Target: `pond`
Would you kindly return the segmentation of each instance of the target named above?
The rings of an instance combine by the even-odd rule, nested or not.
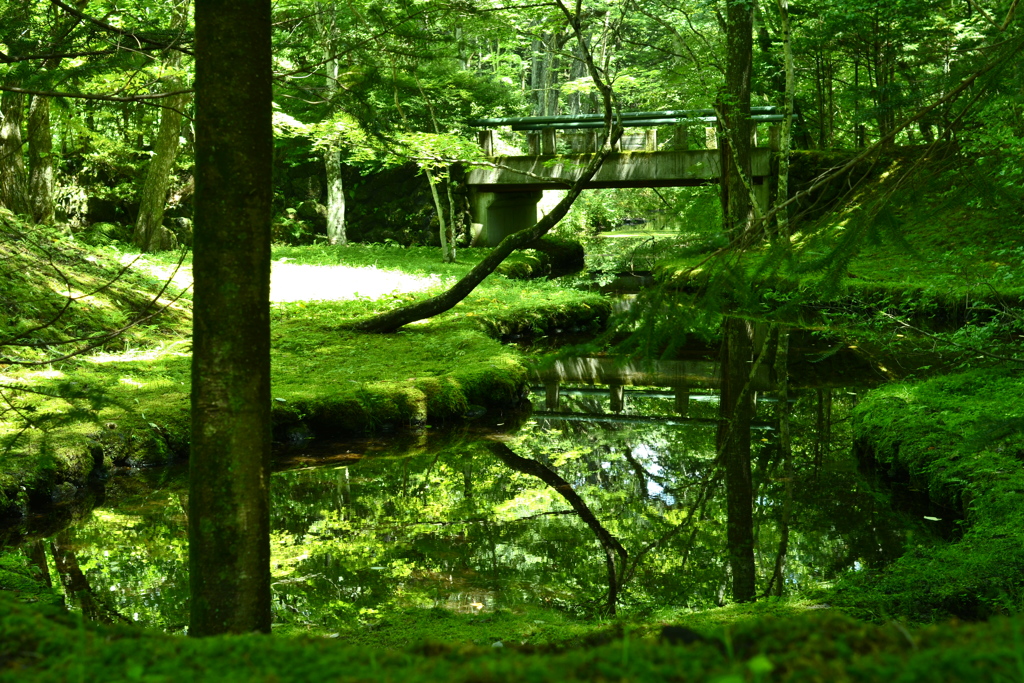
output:
[[[592,617],[607,610],[609,542],[616,543],[617,605],[620,612],[644,612],[668,605],[697,609],[723,604],[730,592],[725,493],[715,448],[720,405],[712,361],[705,356],[706,382],[691,365],[684,391],[677,375],[661,387],[648,375],[613,379],[611,388],[584,377],[539,380],[531,396],[533,410],[496,417],[485,425],[456,429],[424,428],[416,433],[339,443],[315,442],[280,452],[272,482],[272,567],[275,622],[329,634],[361,623],[366,629],[393,610],[438,607],[471,614],[538,604]],[[921,500],[861,475],[852,452],[849,414],[864,389],[884,378],[860,356],[815,350],[794,354],[789,368],[794,379],[789,399],[794,467],[787,469],[779,456],[779,400],[768,390],[758,392],[750,437],[754,495],[754,551],[760,592],[773,572],[782,533],[780,523],[789,498],[788,550],[782,578],[787,594],[822,585],[844,572],[883,567],[908,547],[954,531],[930,518],[950,518]],[[134,622],[182,633],[188,624],[187,531],[187,470],[180,467],[111,475],[90,508],[58,530],[51,521],[27,520],[20,547],[72,607],[97,620]]]

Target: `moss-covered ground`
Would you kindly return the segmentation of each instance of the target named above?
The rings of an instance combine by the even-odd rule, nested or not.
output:
[[[883,571],[858,572],[813,596],[691,613],[673,610],[615,621],[580,620],[544,609],[463,616],[435,609],[399,612],[373,626],[332,634],[288,632],[194,640],[124,627],[89,624],[55,606],[25,563],[5,557],[0,569],[0,680],[113,680],[590,681],[999,681],[1024,680],[1024,617],[1023,513],[1024,375],[1015,365],[998,365],[912,382],[889,384],[870,393],[857,408],[854,427],[863,460],[912,484],[964,519],[961,535],[944,544],[913,549]],[[588,325],[608,314],[605,302],[541,282],[496,278],[453,312],[382,340],[339,331],[340,323],[424,294],[402,293],[387,297],[279,304],[274,307],[276,418],[281,429],[352,429],[451,419],[515,398],[525,376],[520,357],[494,338]],[[108,344],[93,356],[32,368],[2,367],[5,399],[16,404],[4,413],[7,444],[0,475],[8,506],[29,503],[19,486],[57,494],[106,462],[139,462],[184,451],[188,387],[187,307],[183,301],[129,342]],[[962,215],[946,212],[939,226],[926,213],[896,216],[913,250],[898,251],[892,241],[867,242],[857,256],[843,263],[846,297],[908,302],[925,297],[937,307],[995,290],[1002,301],[1019,301],[1020,269],[1015,235],[1020,226],[980,208],[964,207]],[[465,250],[455,267],[432,263],[414,250],[359,246],[348,250],[282,250],[274,257],[314,265],[348,264],[452,277],[478,258]],[[17,304],[19,289],[10,290],[9,329],[26,330],[49,318]],[[811,257],[842,241],[841,224],[834,231],[799,237],[799,247]],[[680,278],[706,256],[696,253],[662,265],[665,278]],[[826,270],[809,270],[800,290],[829,292]],[[75,322],[70,312],[62,321],[69,329],[108,329],[119,321]],[[68,248],[67,264],[96,263],[97,254]],[[137,285],[139,292],[152,292],[153,278]],[[43,270],[27,260],[13,270]],[[954,221],[969,223],[970,231],[956,231]],[[747,272],[759,272],[755,255]],[[7,261],[23,256],[8,248]],[[29,346],[25,358],[43,352]],[[29,420],[39,427],[19,431]]]
[[[843,182],[791,207],[795,230],[790,241],[790,253],[784,255],[778,247],[750,249],[735,257],[716,252],[726,244],[721,236],[692,236],[685,246],[659,262],[655,272],[659,280],[675,288],[704,291],[746,280],[762,300],[768,291],[785,299],[816,307],[826,303],[856,305],[860,311],[880,308],[907,315],[939,316],[962,323],[970,306],[1019,306],[1024,296],[1024,253],[1020,248],[1024,222],[1020,209],[1007,201],[987,201],[976,184],[964,178],[971,170],[951,171],[941,159],[922,163],[920,157],[881,156],[866,172],[876,179],[864,189],[853,191]],[[842,158],[796,160],[796,164],[820,164],[811,175],[846,160]]]
[[[174,254],[146,258],[80,246],[59,233],[37,233],[4,214],[3,267],[13,276],[3,281],[6,314],[0,325],[0,345],[6,358],[0,361],[0,515],[71,497],[98,470],[109,466],[154,464],[187,455],[190,378],[190,308],[187,257],[175,281],[157,298],[178,260]],[[451,312],[391,335],[370,335],[340,330],[344,322],[427,296],[468,270],[485,255],[479,250],[462,250],[458,263],[441,265],[438,250],[379,246],[353,246],[343,249],[281,247],[274,260],[296,266],[338,266],[345,291],[305,292],[302,298],[273,304],[273,380],[275,434],[282,440],[319,434],[351,434],[460,419],[512,407],[520,401],[527,381],[521,353],[500,343],[499,338],[541,336],[556,328],[598,329],[607,317],[610,307],[601,296],[567,291],[544,279],[524,280],[495,275]],[[430,276],[423,289],[401,290],[375,298],[357,294],[371,277],[387,286],[389,276]],[[154,312],[127,332],[75,357],[63,358],[66,353],[89,346],[89,342],[61,344],[69,339],[98,337]],[[539,252],[530,252],[512,261],[517,275],[529,275]]]
[[[861,458],[889,475],[925,492],[954,517],[963,516],[961,536],[947,543],[913,548],[883,572],[854,574],[834,590],[829,600],[856,615],[878,620],[895,617],[924,621],[953,615],[965,619],[982,619],[994,614],[1019,613],[1024,606],[1024,367],[977,369],[917,382],[890,384],[873,391],[855,411],[855,431]]]
[[[163,635],[126,626],[96,626],[58,608],[27,605],[0,596],[0,680],[11,681],[318,681],[636,681],[903,681],[942,682],[1019,680],[1024,674],[1024,624],[1021,619],[999,618],[976,624],[949,624],[910,631],[897,623],[875,626],[835,613],[814,611],[798,617],[759,617],[699,633],[681,629],[665,631],[667,638],[657,639],[623,625],[569,646],[520,646],[510,637],[499,646],[456,641],[426,641],[410,647],[379,649],[330,638],[235,636],[193,639]],[[427,612],[420,619],[447,622],[460,617]],[[489,632],[512,635],[496,623]]]

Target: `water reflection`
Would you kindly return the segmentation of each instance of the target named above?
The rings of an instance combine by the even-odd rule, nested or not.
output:
[[[531,602],[592,614],[609,608],[609,548],[611,548],[619,609],[636,610],[672,605],[701,608],[721,603],[730,594],[726,504],[717,458],[718,390],[693,386],[687,389],[686,420],[680,418],[678,392],[655,387],[625,388],[618,413],[606,388],[562,384],[557,414],[545,413],[546,392],[534,394],[538,413],[519,427],[500,434],[501,444],[517,457],[542,465],[570,488],[624,552],[620,555],[557,487],[495,455],[493,436],[464,431],[410,435],[395,440],[326,444],[287,454],[273,478],[271,543],[275,622],[335,630],[358,622],[370,626],[390,611],[414,607],[439,607],[473,614]],[[891,509],[888,495],[859,474],[850,455],[849,413],[856,400],[855,390],[815,387],[790,391],[792,454],[790,470],[780,455],[780,403],[758,394],[755,421],[764,427],[750,437],[755,571],[759,593],[774,574],[788,483],[792,498],[783,585],[788,592],[819,584],[852,567],[879,567],[932,531],[920,517]],[[129,477],[109,481],[103,504],[59,534],[28,534],[22,552],[44,566],[69,604],[96,619],[136,621],[171,631],[182,631],[188,621],[186,482],[165,472],[147,486]],[[580,414],[620,419],[575,420]]]

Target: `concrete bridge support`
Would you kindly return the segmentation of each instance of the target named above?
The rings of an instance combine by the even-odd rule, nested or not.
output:
[[[541,190],[530,190],[499,192],[483,191],[471,188],[470,203],[473,220],[473,246],[493,247],[500,243],[505,237],[521,229],[532,227],[538,221],[537,206],[543,194]]]

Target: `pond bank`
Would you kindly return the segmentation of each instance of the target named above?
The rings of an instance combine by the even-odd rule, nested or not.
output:
[[[894,617],[925,621],[953,616],[970,620],[985,619],[995,614],[1018,613],[1024,601],[1024,466],[1024,372],[1019,368],[991,368],[958,373],[922,381],[887,384],[872,391],[854,411],[854,432],[862,462],[927,493],[933,502],[965,517],[962,539],[944,544],[916,547],[881,572],[852,574],[835,589],[830,601],[852,614],[875,620]]]
[[[339,323],[352,313],[346,302],[322,301],[277,304],[273,310],[272,411],[275,440],[286,442],[320,436],[355,435],[470,419],[514,408],[525,398],[528,374],[520,352],[497,341],[491,336],[542,335],[555,328],[600,329],[606,320],[611,306],[597,295],[583,295],[576,302],[525,299],[516,306],[492,310],[477,306],[389,335],[372,335],[338,330]],[[51,416],[44,428],[26,430],[3,457],[0,472],[0,517],[16,516],[82,495],[90,479],[115,466],[149,466],[187,457],[189,440],[190,353],[187,339],[147,350],[87,357],[70,366],[17,376],[46,393],[26,395],[23,402],[30,412]]]

